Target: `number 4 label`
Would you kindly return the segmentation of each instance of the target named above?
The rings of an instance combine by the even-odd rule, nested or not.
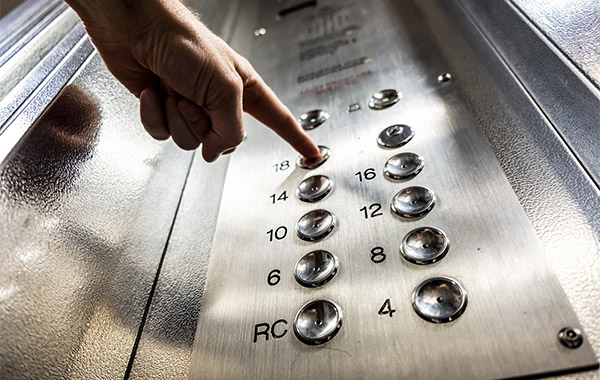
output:
[[[396,311],[396,310],[391,307],[390,298],[386,299],[381,307],[378,312],[379,315],[385,315],[387,314],[391,318]]]

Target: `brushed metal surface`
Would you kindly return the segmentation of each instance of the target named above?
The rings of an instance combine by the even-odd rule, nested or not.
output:
[[[190,372],[191,379],[319,378],[342,379],[383,378],[499,378],[596,367],[598,363],[588,343],[576,350],[565,349],[556,336],[565,325],[580,327],[565,295],[546,262],[537,239],[515,195],[469,109],[450,81],[439,85],[436,77],[448,69],[408,2],[381,1],[344,3],[332,1],[326,7],[306,8],[276,20],[277,11],[290,3],[247,5],[248,19],[239,23],[233,41],[297,115],[317,107],[331,114],[326,124],[310,132],[317,142],[331,148],[331,157],[323,166],[311,172],[296,168],[275,171],[284,160],[292,163],[297,155],[277,137],[250,119],[246,120],[248,138],[231,159],[225,185]],[[429,165],[409,184],[430,187],[440,197],[434,210],[419,221],[401,221],[388,210],[392,196],[404,186],[385,179],[381,169],[391,155],[406,150],[422,155]],[[341,306],[345,322],[336,337],[320,347],[306,347],[289,332],[282,337],[253,341],[256,325],[285,320],[290,331],[292,319],[301,306],[314,299],[330,299]],[[324,174],[335,180],[337,190],[317,205],[336,214],[340,226],[320,243],[303,242],[294,236],[293,228],[300,216],[316,207],[293,199],[272,203],[271,194],[293,193],[300,180],[314,174]],[[428,277],[449,276],[461,283],[469,294],[469,304],[463,315],[454,322],[437,326],[423,320],[412,310],[410,299],[413,289]],[[418,266],[405,262],[398,252],[404,234],[423,224],[444,229],[453,245],[445,258],[434,265]],[[340,259],[339,272],[331,282],[319,289],[304,289],[293,280],[294,262],[312,249],[328,249]],[[385,111],[346,112],[349,104],[365,103],[373,92],[393,86],[404,94],[402,101]],[[382,128],[398,123],[414,126],[416,136],[404,147],[393,151],[380,149],[375,141]],[[360,208],[379,203],[384,215],[366,219]],[[388,258],[377,265],[370,260],[370,249],[383,246]],[[283,226],[289,230],[285,238],[269,242],[269,230]],[[355,173],[373,167],[377,172],[376,179],[360,182]],[[395,310],[393,316],[377,314],[387,298]],[[280,269],[280,281],[272,287],[267,282],[270,271]],[[259,26],[268,32],[257,40],[247,37]],[[390,40],[398,47],[389,50]]]
[[[65,88],[3,164],[0,174],[0,338],[0,379],[117,379],[123,377],[175,212],[191,156],[169,143],[155,141],[147,135],[139,121],[137,100],[118,84],[95,54],[70,85]]]
[[[599,360],[600,350],[600,325],[597,317],[600,311],[600,191],[586,172],[532,97],[515,76],[509,65],[491,42],[497,42],[488,34],[483,33],[483,26],[474,23],[474,18],[457,1],[418,1],[417,5],[424,17],[425,24],[432,33],[453,77],[456,85],[460,87],[501,165],[535,231],[539,237],[543,250],[586,331],[587,336]],[[560,378],[591,380],[600,378],[598,370]],[[535,82],[544,83],[546,76],[533,76]],[[485,29],[490,30],[501,20],[494,20]],[[578,85],[573,81],[568,81],[569,87]],[[592,108],[581,110],[590,115]],[[507,30],[522,30],[509,26]]]

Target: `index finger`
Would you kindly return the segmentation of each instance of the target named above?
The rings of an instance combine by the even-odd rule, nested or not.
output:
[[[310,159],[320,157],[320,152],[318,147],[301,127],[287,107],[282,103],[271,89],[266,84],[258,74],[254,73],[244,88],[243,97],[243,107],[245,111],[270,128],[286,141],[303,156]]]

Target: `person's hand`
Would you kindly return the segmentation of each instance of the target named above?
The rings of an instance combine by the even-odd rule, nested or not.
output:
[[[202,155],[206,161],[214,161],[222,154],[232,152],[244,137],[242,115],[244,110],[269,127],[307,158],[320,157],[319,149],[300,127],[291,113],[255,71],[247,60],[235,52],[223,41],[207,29],[192,12],[177,0],[66,0],[80,16],[92,41],[98,50],[108,68],[140,101],[141,122],[152,137],[161,140],[171,137],[179,147],[190,150],[202,145]]]

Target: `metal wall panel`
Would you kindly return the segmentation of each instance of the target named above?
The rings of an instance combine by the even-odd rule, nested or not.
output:
[[[2,239],[0,252],[0,378],[5,379],[69,379],[121,378],[126,370],[148,297],[175,213],[191,158],[191,153],[183,152],[169,142],[158,142],[149,137],[140,124],[136,100],[106,70],[99,57],[95,55],[71,84],[66,88],[3,164],[0,176],[0,235]]]

